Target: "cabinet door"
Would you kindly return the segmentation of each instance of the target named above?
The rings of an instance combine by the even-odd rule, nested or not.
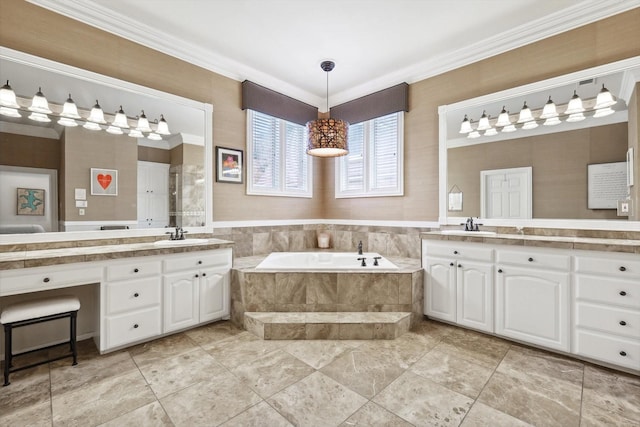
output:
[[[218,319],[229,315],[230,298],[229,291],[229,269],[208,269],[201,272],[200,277],[200,299],[199,304],[200,310],[200,322]]]
[[[457,293],[457,323],[473,328],[489,332],[494,332],[493,321],[493,264],[477,263],[462,260],[457,263],[456,277]]]
[[[449,260],[434,258],[427,258],[425,266],[425,281],[424,308],[426,316],[456,322],[456,296],[455,263]]]
[[[565,273],[545,271],[506,266],[498,268],[496,279],[496,333],[505,336],[550,348],[569,352],[569,274]]]
[[[164,276],[164,333],[185,328],[199,323],[198,288],[198,284],[199,278],[196,277],[197,272],[183,272]]]

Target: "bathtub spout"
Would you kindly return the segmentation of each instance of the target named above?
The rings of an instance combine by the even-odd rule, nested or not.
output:
[[[362,255],[363,253],[363,246],[362,241],[360,241],[357,247],[358,249],[358,255]]]

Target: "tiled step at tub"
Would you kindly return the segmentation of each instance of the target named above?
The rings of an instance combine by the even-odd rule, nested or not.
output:
[[[245,312],[244,319],[244,325],[246,329],[264,340],[321,339],[342,339],[346,340],[363,339],[395,339],[409,330],[411,319],[411,312]]]

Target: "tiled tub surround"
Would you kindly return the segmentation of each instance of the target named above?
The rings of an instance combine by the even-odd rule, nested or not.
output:
[[[411,313],[410,324],[415,324],[423,317],[423,274],[419,259],[387,257],[400,268],[392,273],[363,272],[357,270],[338,272],[257,272],[255,268],[265,256],[235,258],[231,276],[231,317],[233,322],[240,326],[245,325],[245,312],[280,313],[335,313],[340,312],[359,313]],[[392,331],[382,332],[384,322],[364,322],[359,320],[349,324],[354,326],[340,328],[339,324],[345,325],[345,321],[320,322],[316,319],[307,321],[301,316],[292,315],[282,328],[282,337],[289,339],[336,339],[340,337],[347,339],[375,338],[377,326],[379,338],[392,338],[398,335]]]

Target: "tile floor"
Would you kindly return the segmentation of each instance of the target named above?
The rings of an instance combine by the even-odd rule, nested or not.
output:
[[[228,426],[527,426],[640,426],[640,377],[617,372],[459,328],[425,320],[417,328],[395,340],[367,341],[263,341],[227,322],[216,323],[102,356],[98,354],[91,340],[81,342],[79,364],[73,367],[65,360],[12,374],[10,387],[0,387],[0,426]]]

